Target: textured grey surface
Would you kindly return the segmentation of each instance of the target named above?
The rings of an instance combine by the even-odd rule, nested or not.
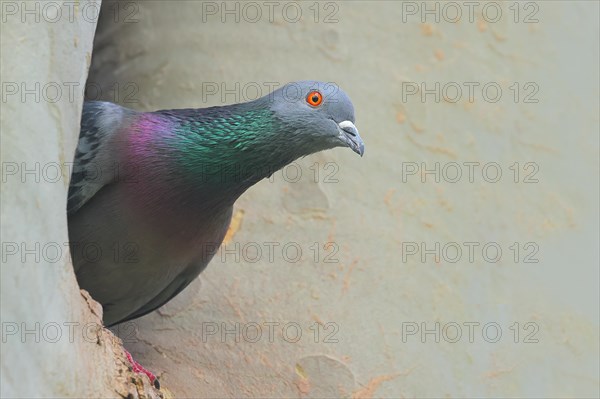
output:
[[[114,369],[112,352],[95,343],[95,329],[85,330],[84,325],[100,320],[91,314],[78,289],[69,259],[65,204],[69,176],[66,162],[70,162],[76,143],[83,95],[69,97],[68,83],[79,93],[84,86],[90,61],[95,22],[84,21],[78,13],[72,21],[65,17],[49,24],[33,11],[22,23],[21,4],[4,2],[2,6],[1,48],[2,114],[2,194],[1,209],[2,231],[1,304],[2,333],[1,356],[1,397],[75,397],[83,395],[112,395],[111,380]],[[58,98],[53,88],[45,92],[47,85],[58,87],[63,92]],[[23,97],[23,87],[30,93]],[[100,365],[98,371],[94,372],[95,365]]]
[[[244,85],[255,83],[266,92],[265,82],[286,82],[306,78],[337,82],[352,97],[357,111],[357,125],[366,143],[366,156],[361,160],[341,148],[301,160],[302,180],[294,183],[278,174],[254,187],[239,201],[236,231],[222,260],[216,258],[201,277],[172,302],[156,312],[135,322],[136,334],[121,331],[133,341],[127,344],[140,362],[160,375],[164,384],[178,397],[302,397],[306,396],[409,397],[553,396],[598,397],[598,334],[598,4],[594,2],[538,2],[537,24],[514,23],[509,3],[502,3],[504,18],[493,24],[478,16],[473,23],[422,22],[415,16],[402,23],[401,5],[393,2],[338,2],[337,23],[314,22],[309,3],[299,3],[306,18],[291,24],[276,13],[274,22],[221,21],[220,15],[203,18],[203,2],[139,2],[134,23],[103,23],[97,37],[91,79],[105,89],[101,98],[142,110],[215,105],[245,100]],[[505,91],[497,103],[483,101],[479,90],[474,103],[464,97],[456,103],[413,97],[403,101],[403,82],[442,82],[497,82]],[[473,182],[421,182],[418,175],[403,180],[404,162],[425,162],[428,168],[453,162],[498,162],[504,175],[498,183],[488,183],[477,173]],[[471,264],[464,255],[457,263],[409,256],[403,259],[403,242],[425,243],[429,249],[437,243],[496,242],[504,251],[499,263],[486,262],[479,251]],[[418,335],[403,337],[402,330],[413,323],[430,327],[458,322],[463,334],[459,342]],[[270,243],[298,243],[304,254],[298,262],[287,261],[279,248],[271,262],[266,251]],[[514,183],[510,164],[535,162],[537,184]],[[539,103],[515,102],[510,85],[535,82]],[[235,333],[221,337],[222,323],[250,328],[260,324],[263,334],[255,343],[247,333],[236,343]],[[337,244],[336,263],[325,262],[323,249],[315,261],[312,245]],[[206,92],[216,84],[232,88],[238,81],[241,88],[224,99]],[[493,321],[502,328],[501,340],[492,344],[493,331],[483,338],[480,327]],[[538,244],[537,263],[523,263],[524,243]],[[297,343],[283,333],[282,326],[297,322],[303,334]],[[527,322],[538,328],[534,343],[524,343]],[[465,322],[481,323],[471,343]],[[522,248],[516,263],[509,248],[516,241]],[[268,335],[267,322],[278,322],[272,343]],[[250,251],[235,261],[236,243]],[[252,262],[255,248],[253,242],[263,249],[258,261]],[[515,344],[512,326],[518,321],[520,334]],[[335,342],[325,342],[325,335],[335,329]],[[126,85],[138,90],[125,101]],[[320,177],[314,180],[313,163],[319,163]],[[314,323],[322,325],[318,340],[314,335]],[[325,175],[333,171],[336,182],[327,182]],[[220,330],[213,336],[206,332],[215,325]]]

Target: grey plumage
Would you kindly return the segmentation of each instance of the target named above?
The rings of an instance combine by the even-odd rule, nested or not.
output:
[[[76,152],[67,206],[72,257],[78,283],[103,305],[105,325],[111,325],[139,317],[163,305],[188,285],[207,265],[223,240],[231,218],[233,202],[250,186],[297,158],[329,148],[345,146],[362,155],[364,148],[354,124],[354,109],[348,97],[337,86],[316,82],[296,82],[252,102],[223,107],[160,111],[150,113],[136,112],[111,103],[93,102],[84,105],[79,143]],[[240,167],[245,172],[223,178],[223,166],[230,168]],[[315,105],[316,92],[322,96],[322,103]]]

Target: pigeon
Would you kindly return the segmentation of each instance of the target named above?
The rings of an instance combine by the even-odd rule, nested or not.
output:
[[[197,109],[180,109],[140,112],[108,102],[84,102],[80,135],[73,163],[67,205],[69,240],[75,275],[80,286],[103,306],[103,322],[108,327],[143,316],[167,303],[193,281],[205,268],[222,243],[231,220],[234,203],[248,188],[299,158],[335,147],[347,147],[363,157],[364,144],[355,125],[354,107],[348,96],[336,84],[314,81],[300,81],[287,84],[261,98],[244,103]]]

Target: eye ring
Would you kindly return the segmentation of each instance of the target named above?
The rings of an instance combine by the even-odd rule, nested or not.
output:
[[[323,101],[323,97],[321,93],[320,92],[315,90],[316,91],[312,91],[307,95],[306,100],[307,103],[312,106],[315,107],[319,106],[322,102]]]

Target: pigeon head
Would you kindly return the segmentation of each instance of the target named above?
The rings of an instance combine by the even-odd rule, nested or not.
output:
[[[336,84],[313,81],[300,81],[287,84],[265,97],[269,102],[271,109],[284,126],[282,133],[288,135],[291,147],[303,149],[307,154],[336,147],[348,147],[361,156],[364,154],[364,144],[355,125],[354,108],[350,99]]]
[[[364,144],[355,126],[354,108],[348,96],[335,84],[315,81],[300,81],[287,84],[265,96],[249,102],[201,109],[164,110],[139,115],[130,128],[138,134],[133,136],[127,160],[150,171],[145,181],[169,179],[171,188],[176,180],[202,194],[221,201],[224,195],[230,200],[234,200],[249,187],[297,159],[320,151],[338,147],[347,147],[362,156],[364,152]],[[212,194],[221,192],[221,197]]]

